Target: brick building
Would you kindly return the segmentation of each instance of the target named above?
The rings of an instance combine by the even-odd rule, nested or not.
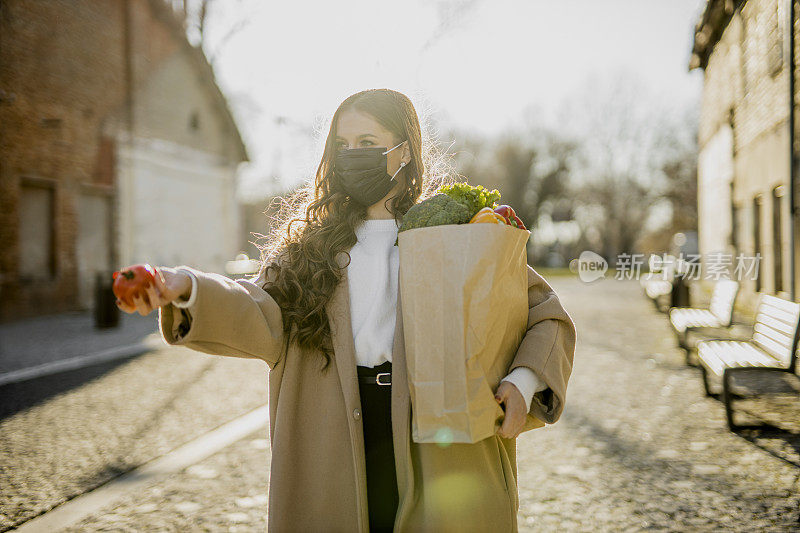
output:
[[[138,262],[166,265],[188,264],[219,273],[239,249],[242,212],[235,199],[236,169],[248,157],[234,120],[202,51],[187,42],[182,20],[164,0],[56,0],[45,2],[3,0],[0,4],[0,262],[0,322],[54,312],[85,310],[92,307],[95,273]]]
[[[793,214],[792,185],[797,150],[789,147],[797,135],[791,111],[794,107],[791,87],[796,54],[790,48],[798,29],[791,0],[709,0],[696,29],[690,69],[701,68],[705,72],[698,137],[700,149],[698,164],[698,204],[700,252],[704,259],[714,252],[729,253],[734,260],[737,253],[747,256],[761,255],[758,280],[744,280],[742,298],[746,304],[752,305],[760,291],[795,299],[793,290],[798,274],[794,259],[797,255],[797,215]]]

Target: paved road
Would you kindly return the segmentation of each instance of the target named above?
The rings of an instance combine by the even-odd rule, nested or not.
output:
[[[525,433],[518,440],[521,531],[636,531],[647,530],[718,531],[797,531],[800,526],[800,415],[797,396],[775,395],[741,405],[750,411],[767,410],[786,430],[770,433],[751,432],[736,434],[727,431],[721,402],[704,396],[698,370],[685,366],[664,318],[643,297],[636,281],[604,280],[587,285],[571,278],[555,277],[550,280],[578,325],[579,345],[564,414],[557,424]],[[82,520],[68,531],[122,530],[197,531],[263,531],[266,525],[269,450],[266,429],[145,490],[109,504],[107,508]],[[210,364],[198,354],[180,354],[185,364]],[[166,431],[179,420],[164,420],[158,431]],[[152,368],[164,368],[164,359],[151,361]]]

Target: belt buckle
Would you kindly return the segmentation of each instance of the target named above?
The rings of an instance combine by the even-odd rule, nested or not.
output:
[[[391,381],[387,382],[382,382],[380,378],[382,377],[380,376],[391,376],[391,372],[385,372],[383,373],[379,373],[375,376],[376,378],[376,383],[379,385],[391,385]]]

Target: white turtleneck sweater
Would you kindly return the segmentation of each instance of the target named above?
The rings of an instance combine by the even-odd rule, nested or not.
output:
[[[351,310],[351,323],[356,355],[356,365],[374,367],[391,360],[396,318],[397,292],[399,261],[399,248],[394,246],[398,228],[394,219],[368,219],[356,228],[357,243],[350,250],[351,261],[348,266],[348,287]],[[534,392],[546,389],[547,385],[528,367],[517,367],[501,381],[511,381],[522,394],[529,411]],[[190,298],[185,302],[177,300],[172,303],[178,307],[187,308],[192,307],[196,296],[197,282],[193,274],[187,270],[193,280]]]
[[[391,360],[392,348],[396,320],[399,258],[399,248],[393,245],[397,237],[398,228],[394,219],[368,219],[356,228],[357,243],[349,250],[350,262],[347,269],[352,328],[356,354],[357,365],[373,367]]]

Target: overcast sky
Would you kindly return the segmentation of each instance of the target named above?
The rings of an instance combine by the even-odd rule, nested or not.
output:
[[[423,119],[432,114],[438,122],[491,135],[519,124],[523,116],[553,120],[550,112],[579,95],[591,94],[591,87],[624,75],[638,77],[646,88],[644,97],[678,106],[698,100],[703,74],[687,71],[694,25],[706,3],[702,0],[547,0],[424,1],[268,2],[257,0],[215,2],[205,50],[212,57],[220,86],[228,96],[253,161],[242,171],[240,198],[267,192],[312,177],[326,132],[321,130],[340,102],[349,95],[365,88],[388,87],[410,95]],[[224,41],[223,36],[235,25],[240,29]],[[279,181],[270,184],[270,175]]]

